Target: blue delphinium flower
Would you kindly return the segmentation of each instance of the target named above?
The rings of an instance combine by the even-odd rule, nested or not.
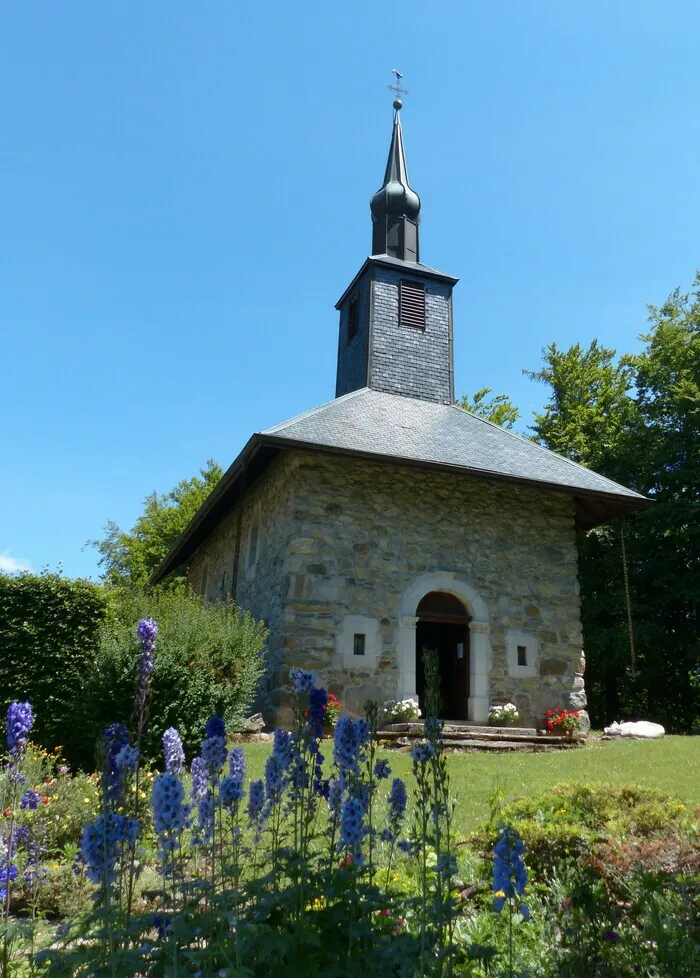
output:
[[[163,749],[166,769],[170,774],[181,775],[185,768],[185,755],[181,739],[178,732],[174,727],[170,727],[163,733]]]
[[[359,757],[361,749],[367,742],[369,738],[369,728],[365,720],[361,718],[354,721],[347,716],[339,718],[334,729],[334,758],[343,777],[349,774],[359,775]]]
[[[241,747],[231,749],[229,756],[229,775],[224,778],[220,784],[219,793],[221,804],[229,810],[237,809],[244,795],[244,789],[243,785],[246,771],[245,755]]]
[[[314,677],[311,672],[298,668],[292,668],[290,671],[290,679],[293,685],[294,692],[300,696],[311,691],[314,685]]]
[[[431,742],[425,742],[424,743],[416,744],[411,750],[410,754],[414,764],[425,763],[435,756],[435,751]]]
[[[327,801],[331,814],[336,817],[339,813],[343,794],[343,784],[341,778],[335,778],[330,781]]]
[[[328,705],[328,694],[325,689],[313,687],[310,692],[307,719],[308,729],[311,736],[319,739],[322,735],[325,722],[327,703]]]
[[[32,834],[28,833],[26,855],[23,871],[24,880],[29,887],[34,890],[48,877],[48,870],[42,861],[46,853],[45,833],[36,825]]]
[[[219,796],[222,806],[229,810],[236,810],[244,796],[243,779],[232,775],[227,775],[222,779],[219,789]]]
[[[211,791],[207,790],[203,798],[199,801],[198,808],[198,823],[199,835],[194,841],[196,842],[209,841],[213,838],[214,828],[214,799]]]
[[[229,754],[229,774],[233,777],[238,778],[242,783],[244,779],[246,771],[246,764],[244,752],[242,748],[238,747],[232,749]]]
[[[13,863],[9,863],[5,860],[0,863],[0,900],[6,900],[8,885],[16,880],[18,873],[18,869]]]
[[[172,851],[179,846],[179,836],[186,826],[189,814],[189,808],[184,804],[185,792],[182,782],[178,776],[168,772],[157,774],[154,780],[152,790],[152,801],[155,831],[160,836],[160,846],[162,855]]]
[[[201,749],[201,757],[205,765],[210,780],[214,781],[218,779],[226,761],[227,750],[226,749],[224,738],[219,736],[211,736],[204,740]]]
[[[389,762],[385,759],[378,759],[375,764],[374,771],[375,777],[379,780],[388,779],[391,773],[391,768]]]
[[[201,757],[195,757],[192,761],[190,770],[192,779],[191,792],[191,799],[194,804],[198,804],[205,796],[207,789],[207,773],[205,763]]]
[[[16,764],[21,759],[27,746],[28,738],[34,722],[33,712],[30,702],[13,701],[8,708],[6,718],[6,728],[7,746]]]
[[[37,810],[41,797],[37,791],[33,789],[27,789],[22,796],[20,803],[20,808],[22,809]]]
[[[259,779],[251,782],[249,788],[249,793],[247,811],[249,828],[254,829],[254,841],[257,845],[261,840],[263,828],[265,823],[265,816],[264,812],[265,804],[265,791],[263,779]]]
[[[106,727],[102,738],[101,747],[103,762],[103,788],[108,804],[116,805],[121,793],[122,781],[116,759],[123,747],[128,746],[128,731],[123,723],[113,723]]]
[[[115,765],[118,770],[123,771],[135,771],[138,766],[140,758],[140,754],[137,749],[127,744],[119,752],[115,758]]]
[[[444,880],[449,880],[457,874],[457,861],[455,855],[451,853],[442,853],[438,859],[436,867],[438,874],[440,874]]]
[[[523,899],[525,895],[528,877],[523,858],[524,844],[517,830],[509,826],[499,827],[499,837],[493,849],[493,876],[494,906],[497,911],[502,910],[508,899],[521,900],[519,910],[523,917],[529,916],[529,910]]]
[[[400,778],[393,778],[392,785],[388,797],[389,810],[386,828],[382,831],[381,836],[382,840],[391,843],[395,842],[400,832],[407,805],[407,792],[405,784]]]
[[[218,717],[214,716],[207,721],[205,729],[205,738],[218,737],[226,739],[226,729],[224,720]]]
[[[357,863],[362,861],[361,845],[367,830],[364,824],[365,808],[360,799],[356,797],[350,797],[342,805],[340,820],[340,841],[342,846],[350,851]]]
[[[85,862],[87,876],[92,882],[99,883],[104,881],[113,882],[116,877],[115,866],[122,844],[135,844],[138,830],[138,821],[114,812],[108,812],[98,817],[94,822],[85,825],[81,834],[80,849],[82,857]]]
[[[157,623],[152,619],[143,619],[138,622],[136,631],[141,647],[141,653],[139,657],[138,667],[139,681],[140,686],[145,685],[153,672],[156,639],[159,629]]]
[[[273,746],[272,753],[278,760],[282,771],[286,770],[291,762],[291,749],[292,745],[290,732],[277,727],[273,733]]]
[[[281,802],[285,783],[284,770],[279,755],[273,752],[268,756],[265,766],[265,786],[267,802],[267,810],[268,814],[271,807]]]

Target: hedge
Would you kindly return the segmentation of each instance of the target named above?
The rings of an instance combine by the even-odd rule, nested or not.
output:
[[[34,741],[46,747],[62,746],[65,754],[72,762],[83,749],[76,746],[76,706],[93,668],[99,641],[100,630],[107,616],[107,596],[104,588],[86,580],[71,580],[51,571],[39,574],[24,573],[17,576],[0,573],[0,704],[3,714],[11,700],[28,700],[32,702],[36,719],[32,736]]]

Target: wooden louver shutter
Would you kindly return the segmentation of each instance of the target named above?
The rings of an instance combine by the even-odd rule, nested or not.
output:
[[[399,291],[399,321],[400,325],[414,328],[425,329],[425,286],[420,283],[401,279]]]
[[[350,300],[348,312],[347,337],[347,342],[349,343],[357,333],[358,325],[358,299],[356,294]]]

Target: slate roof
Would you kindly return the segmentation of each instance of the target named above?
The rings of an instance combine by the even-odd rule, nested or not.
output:
[[[282,424],[265,430],[261,434],[300,443],[366,455],[445,466],[551,486],[608,494],[641,501],[640,495],[584,467],[458,407],[362,388],[300,415]]]
[[[567,492],[574,497],[576,521],[581,528],[590,528],[648,504],[647,498],[559,455],[453,405],[446,405],[362,388],[254,435],[192,520],[154,575],[155,583],[184,562],[245,492],[246,483],[260,475],[280,449],[301,449],[363,457],[371,460],[442,469],[539,487],[545,491]]]

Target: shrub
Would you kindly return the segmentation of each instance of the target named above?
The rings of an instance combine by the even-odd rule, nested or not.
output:
[[[229,601],[209,603],[194,593],[156,589],[148,591],[113,589],[110,593],[110,613],[102,629],[94,670],[89,678],[85,701],[85,735],[91,756],[97,739],[107,724],[132,715],[136,662],[139,648],[134,623],[142,618],[154,618],[159,626],[149,708],[150,721],[141,749],[146,757],[160,755],[162,734],[170,725],[177,728],[188,751],[192,751],[202,738],[206,721],[212,714],[222,716],[231,730],[239,726],[255,697],[264,669],[265,628]]]
[[[40,707],[33,735],[35,741],[49,749],[61,746],[66,757],[73,763],[82,758],[80,737],[76,740],[75,704],[80,698],[85,679],[92,669],[98,643],[99,631],[106,614],[107,602],[105,588],[85,580],[71,580],[47,571],[40,574],[0,575],[0,708],[4,711],[11,699],[28,700]]]
[[[546,794],[513,800],[498,813],[498,820],[512,824],[519,831],[527,847],[529,865],[539,879],[549,875],[559,867],[591,855],[608,840],[620,841],[664,835],[674,837],[690,831],[693,821],[684,806],[675,797],[663,791],[631,785],[619,786],[573,782],[556,786]],[[498,832],[495,823],[474,834],[474,839],[482,850],[491,848]]]

